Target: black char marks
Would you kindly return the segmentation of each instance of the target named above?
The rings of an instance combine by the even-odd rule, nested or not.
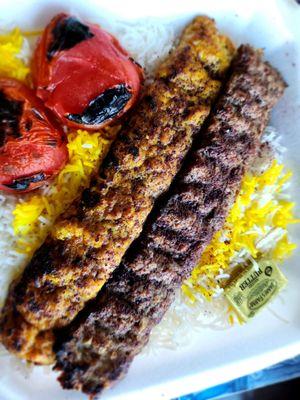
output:
[[[0,91],[0,148],[4,145],[9,137],[16,138],[20,137],[19,123],[21,116],[23,107],[23,103],[19,101],[14,100],[7,98],[4,92]]]
[[[232,73],[206,130],[202,132],[201,141],[190,153],[168,197],[145,226],[142,233],[98,296],[80,315],[78,319],[67,328],[68,334],[57,343],[56,364],[55,369],[62,371],[59,379],[63,387],[78,389],[93,396],[96,395],[126,373],[135,355],[139,353],[148,340],[151,330],[161,319],[174,297],[176,290],[189,275],[216,231],[220,229],[239,189],[241,180],[246,168],[256,155],[260,144],[260,137],[264,130],[272,108],[283,93],[286,86],[279,73],[261,59],[261,53],[248,46],[241,46],[232,67]]]
[[[69,114],[66,116],[69,120],[80,124],[91,125],[95,125],[100,124],[105,121],[113,118],[119,114],[133,95],[130,92],[123,83],[115,87],[107,89],[93,100],[90,103],[83,112],[82,114]]]
[[[20,178],[14,180],[13,183],[10,184],[6,184],[5,186],[11,189],[13,189],[17,191],[21,191],[26,190],[28,189],[31,183],[36,183],[44,181],[46,178],[44,173],[40,173],[28,177]]]
[[[64,19],[59,20],[52,32],[53,40],[48,48],[47,55],[49,62],[55,54],[57,52],[70,49],[79,43],[83,41],[91,38],[94,36],[89,27],[85,25],[75,18],[74,17],[62,18]]]

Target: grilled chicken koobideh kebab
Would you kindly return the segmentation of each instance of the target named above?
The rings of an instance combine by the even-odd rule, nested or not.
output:
[[[254,160],[260,146],[260,138],[267,124],[271,109],[282,95],[285,88],[285,83],[278,72],[261,59],[262,53],[254,50],[249,46],[240,46],[232,66],[232,73],[207,127],[197,139],[195,144],[167,197],[146,224],[140,237],[134,244],[95,301],[94,299],[65,330],[64,334],[58,337],[56,369],[63,371],[59,379],[63,387],[77,389],[91,395],[96,395],[104,388],[109,386],[126,372],[134,356],[139,353],[148,340],[152,328],[160,321],[173,299],[176,290],[190,274],[215,232],[221,229],[227,214],[239,190],[242,177],[248,165]]]
[[[53,346],[54,330],[69,324],[90,299],[94,298],[120,262],[127,249],[140,233],[144,222],[157,198],[166,191],[178,171],[195,135],[199,132],[218,94],[234,53],[234,48],[230,40],[218,33],[212,20],[205,17],[197,17],[184,31],[177,47],[159,69],[154,80],[146,90],[134,113],[124,125],[103,166],[89,188],[57,221],[45,242],[35,254],[19,280],[13,283],[3,312],[1,324],[1,339],[6,348],[18,356],[44,365],[54,361]]]

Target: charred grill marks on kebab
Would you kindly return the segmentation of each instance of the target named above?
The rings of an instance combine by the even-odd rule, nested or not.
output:
[[[19,357],[39,363],[51,363],[53,359],[52,346],[54,329],[67,325],[84,306],[87,301],[95,297],[103,285],[120,262],[126,250],[141,231],[143,223],[151,210],[156,198],[166,190],[180,167],[184,156],[190,147],[194,136],[198,132],[209,113],[211,106],[217,95],[234,53],[234,48],[229,39],[219,34],[212,20],[205,17],[198,17],[185,29],[178,46],[160,68],[153,82],[148,88],[135,112],[121,131],[95,181],[79,200],[72,205],[56,223],[52,232],[37,252],[19,280],[11,289],[4,309],[0,327],[2,343]]]
[[[254,159],[260,144],[260,137],[266,127],[271,109],[282,95],[286,85],[277,71],[261,59],[261,52],[253,50],[250,46],[241,46],[233,64],[231,76],[206,129],[198,139],[194,149],[188,156],[182,169],[163,205],[155,211],[139,237],[96,299],[88,305],[63,332],[59,332],[56,350],[57,362],[55,368],[62,371],[59,379],[63,387],[69,389],[77,389],[93,396],[99,393],[126,373],[135,355],[139,353],[148,340],[152,328],[159,322],[173,300],[175,291],[189,275],[215,232],[221,228],[228,211],[238,193],[242,176],[250,162]]]

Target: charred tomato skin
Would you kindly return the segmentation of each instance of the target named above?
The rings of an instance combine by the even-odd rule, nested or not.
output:
[[[115,120],[119,118],[135,104],[138,98],[143,77],[143,70],[127,53],[121,46],[117,39],[96,25],[83,23],[74,17],[62,13],[53,18],[42,34],[35,51],[32,64],[33,80],[37,95],[44,103],[60,120],[64,124],[72,128],[82,128],[90,130],[96,130],[110,124]]]
[[[7,192],[22,193],[28,192],[43,185],[46,181],[58,173],[63,167],[68,159],[68,152],[63,131],[44,107],[41,101],[37,98],[32,90],[23,84],[13,79],[0,79],[0,189]]]

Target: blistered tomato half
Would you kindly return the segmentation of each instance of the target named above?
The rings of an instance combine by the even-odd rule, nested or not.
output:
[[[47,26],[36,48],[32,64],[33,78],[37,95],[44,103],[64,124],[70,127],[90,129],[98,129],[110,123],[121,116],[132,107],[138,98],[143,77],[142,68],[131,58],[114,37],[102,29],[98,25],[86,24],[74,17],[59,13]]]
[[[13,79],[0,79],[0,190],[11,192],[28,192],[44,184],[47,180],[60,171],[68,159],[68,153],[64,137],[64,133],[48,113],[41,102],[35,95],[33,91],[21,83]]]

